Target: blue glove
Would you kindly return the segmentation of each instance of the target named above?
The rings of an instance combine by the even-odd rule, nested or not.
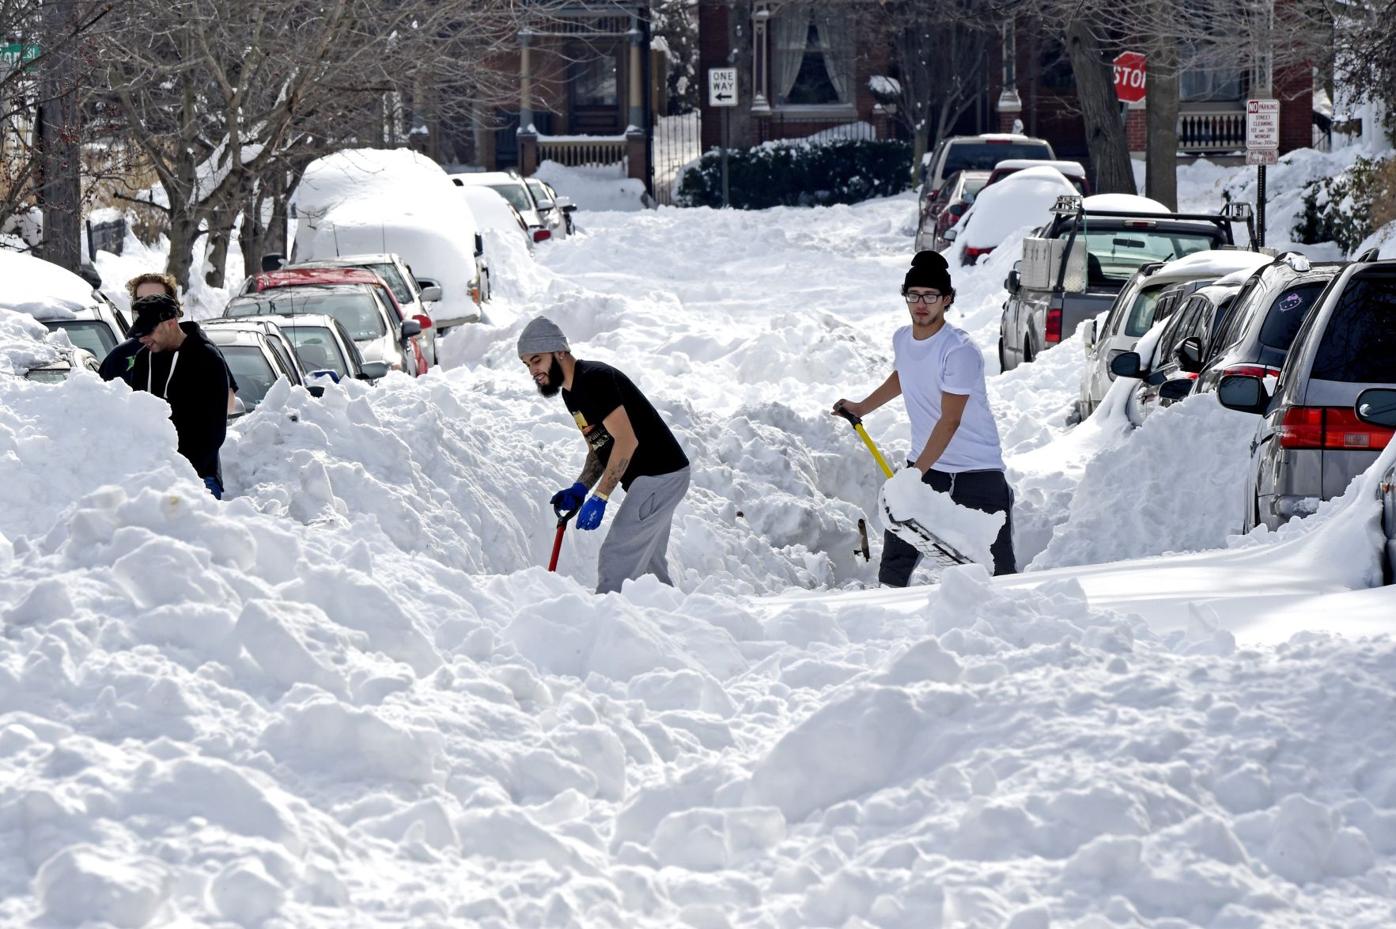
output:
[[[577,519],[578,528],[584,530],[593,530],[599,527],[603,518],[607,501],[599,496],[592,496],[583,505]]]
[[[550,502],[555,511],[566,512],[571,512],[576,510],[582,505],[586,498],[587,488],[585,484],[578,482],[568,488],[559,491],[551,498]]]

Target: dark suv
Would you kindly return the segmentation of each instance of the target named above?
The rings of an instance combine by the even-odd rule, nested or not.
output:
[[[1195,390],[1200,393],[1213,391],[1223,376],[1230,374],[1246,374],[1272,378],[1278,375],[1302,322],[1322,292],[1344,267],[1345,263],[1311,263],[1302,256],[1289,252],[1257,271],[1246,281],[1222,327],[1207,347]]]
[[[1294,516],[1310,514],[1320,502],[1342,494],[1352,479],[1370,467],[1392,438],[1393,430],[1357,415],[1358,398],[1371,389],[1396,387],[1396,261],[1353,262],[1336,275],[1300,326],[1280,373],[1273,400],[1259,373],[1231,373],[1220,378],[1218,398],[1227,408],[1263,414],[1252,445],[1252,466],[1246,491],[1245,529],[1261,524],[1274,528]]]

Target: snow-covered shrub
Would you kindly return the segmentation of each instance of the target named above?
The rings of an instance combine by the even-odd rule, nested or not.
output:
[[[894,195],[907,187],[912,157],[911,145],[903,141],[845,140],[813,143],[803,140],[765,143],[751,148],[728,150],[731,206],[741,209],[761,209],[776,206],[808,206],[859,202],[873,197]],[[681,206],[722,206],[721,150],[713,148],[685,171],[678,190]]]
[[[1350,253],[1376,230],[1396,218],[1396,159],[1373,159],[1359,157],[1348,170],[1334,176],[1321,178],[1307,185],[1303,194],[1303,208],[1293,230],[1296,241],[1308,244],[1333,241]]]

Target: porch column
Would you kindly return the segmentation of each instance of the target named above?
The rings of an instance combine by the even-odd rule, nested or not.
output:
[[[752,100],[750,110],[754,116],[767,116],[772,113],[767,93],[769,65],[768,25],[771,15],[769,4],[766,0],[757,0],[753,14]],[[706,76],[701,74],[697,77],[706,85]]]
[[[648,177],[648,149],[644,127],[644,96],[642,58],[642,34],[637,17],[632,15],[630,31],[626,34],[629,41],[628,92],[628,125],[625,133],[628,171],[628,176],[647,183]]]
[[[520,49],[520,99],[519,128],[517,134],[520,172],[525,176],[532,175],[538,166],[538,135],[535,127],[532,103],[531,44],[531,34],[525,31],[519,33]]]

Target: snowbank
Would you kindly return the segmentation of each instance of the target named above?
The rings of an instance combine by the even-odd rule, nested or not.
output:
[[[568,167],[552,161],[543,161],[534,175],[553,186],[560,195],[570,197],[580,209],[574,218],[579,225],[585,228],[587,211],[618,211],[631,212],[644,209],[645,188],[643,181],[622,175],[619,167]]]

